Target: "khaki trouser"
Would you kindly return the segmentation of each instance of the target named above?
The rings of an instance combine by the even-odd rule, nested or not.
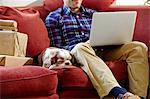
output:
[[[129,80],[129,91],[137,95],[146,97],[147,93],[149,73],[148,59],[147,52],[147,48],[145,44],[144,43],[133,41],[135,42],[128,43],[118,47],[114,48],[110,50],[105,50],[101,52],[100,53],[104,59],[109,60],[126,60],[128,67],[127,65]],[[84,66],[81,66],[81,68],[86,72],[90,79],[95,89],[96,89],[98,93],[101,98],[109,94],[110,91],[113,87],[120,86],[114,77],[112,73],[108,67],[101,58],[98,57],[95,53],[95,52],[89,44],[89,43],[85,42],[87,43],[80,43],[75,46],[72,50],[71,52],[75,57],[80,64]]]

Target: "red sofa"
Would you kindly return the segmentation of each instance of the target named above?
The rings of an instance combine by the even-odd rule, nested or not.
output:
[[[88,77],[83,70],[78,67],[73,66],[59,67],[52,69],[54,70],[49,70],[36,65],[36,61],[34,66],[23,66],[12,68],[0,67],[0,89],[1,87],[0,94],[1,98],[5,99],[6,98],[21,98],[54,99],[64,98],[65,99],[82,98],[100,99],[96,91],[93,87]],[[28,35],[29,39],[27,47],[27,56],[32,56],[30,57],[36,58],[39,53],[47,47],[49,47],[49,41],[46,29],[43,22],[48,13],[62,6],[62,0],[44,0],[44,6],[39,6],[28,8],[20,8],[0,7],[0,19],[12,19],[18,21],[18,29],[19,31]],[[128,11],[130,10],[138,12],[133,40],[137,40],[145,43],[150,48],[150,12],[150,7],[146,6],[110,6],[114,0],[84,0],[83,5],[90,8],[100,11]],[[128,77],[127,70],[126,66],[127,66],[125,61],[119,61],[117,60],[113,61],[109,60],[111,61],[106,61],[106,63],[112,71],[115,77],[119,83],[123,86],[127,88],[128,86]],[[150,56],[150,49],[149,52],[149,58]]]

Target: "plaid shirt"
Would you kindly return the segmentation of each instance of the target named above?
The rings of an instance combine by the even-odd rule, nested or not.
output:
[[[81,42],[84,42],[88,40],[89,38],[90,29],[91,29],[92,16],[95,11],[93,10],[82,7],[81,8],[80,10],[82,12],[77,14],[76,13],[72,13],[69,7],[65,6],[62,7],[55,11],[50,13],[47,17],[45,21],[45,24],[47,28],[49,35],[50,40],[51,42],[51,46],[53,46],[70,50],[77,44]]]

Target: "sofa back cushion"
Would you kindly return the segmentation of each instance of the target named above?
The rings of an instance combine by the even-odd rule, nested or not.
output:
[[[107,9],[113,2],[115,0],[83,0],[83,6],[85,6],[85,7],[93,9],[99,11]],[[44,0],[44,8],[49,11],[52,11],[57,9],[58,8],[63,6],[63,0]]]
[[[50,12],[55,10],[59,8],[60,6],[61,8],[63,4],[63,0],[44,0],[44,9],[48,10]]]
[[[93,9],[99,11],[107,10],[107,8],[115,1],[113,0],[83,0],[83,6],[85,6],[85,7]]]
[[[33,9],[38,10],[39,14],[40,14],[40,18],[44,21],[45,21],[45,19],[49,13],[50,12],[43,7],[45,6],[32,6]]]
[[[39,12],[38,11],[31,8],[21,9],[20,10],[15,8],[7,7],[0,7],[0,19],[6,19],[13,20],[17,21],[18,25],[18,30],[19,32],[27,34],[29,39],[28,38],[27,51],[27,56],[33,57],[41,53],[45,48],[49,47],[50,43],[49,41],[48,34],[47,30],[43,22],[39,16]]]

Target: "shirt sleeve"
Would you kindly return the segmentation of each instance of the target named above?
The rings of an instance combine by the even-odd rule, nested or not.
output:
[[[57,13],[51,13],[46,17],[45,24],[48,31],[49,39],[50,37],[50,42],[51,46],[60,47],[61,47],[62,42],[61,33],[60,27],[59,24],[59,15],[58,17]]]

